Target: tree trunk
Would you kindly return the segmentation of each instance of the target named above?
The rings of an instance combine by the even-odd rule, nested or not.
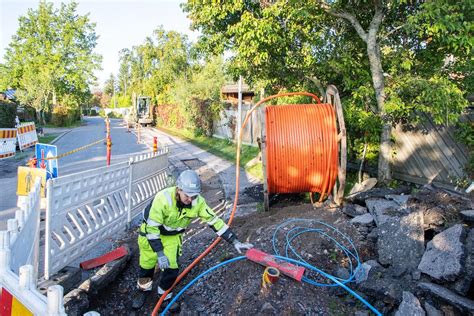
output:
[[[375,92],[378,109],[378,113],[384,120],[385,113],[385,109],[384,105],[385,99],[383,70],[381,60],[380,48],[377,42],[377,34],[383,19],[382,0],[374,0],[374,15],[367,32],[363,28],[355,16],[347,12],[332,10],[331,6],[326,3],[322,3],[323,9],[333,16],[347,20],[354,28],[363,41],[367,44],[367,51],[372,79]],[[390,161],[391,145],[390,141],[391,133],[391,125],[384,122],[381,134],[378,168],[378,181],[387,184],[391,179]]]
[[[383,120],[384,119],[385,113],[385,108],[384,104],[385,100],[384,81],[382,64],[381,61],[380,48],[377,42],[376,36],[377,30],[370,28],[367,34],[367,51],[376,99],[379,114]],[[390,164],[391,144],[390,140],[391,134],[391,124],[384,121],[380,137],[380,147],[378,165],[378,181],[387,184],[391,179],[391,169]]]

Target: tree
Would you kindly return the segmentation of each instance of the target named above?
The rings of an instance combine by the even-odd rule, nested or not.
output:
[[[134,47],[130,50],[126,49],[121,50],[120,57],[121,61],[119,79],[121,88],[127,82],[127,94],[132,95],[132,91],[139,95],[151,96],[153,103],[161,103],[169,101],[166,97],[173,84],[176,79],[186,72],[189,67],[188,61],[189,55],[189,44],[186,36],[174,31],[165,31],[161,26],[153,31],[152,36],[146,38],[144,43]]]
[[[119,54],[120,66],[118,77],[118,78],[120,89],[123,93],[123,95],[127,95],[127,87],[129,87],[131,78],[131,63],[132,53],[128,48],[127,50],[126,48],[121,50]]]
[[[50,111],[52,104],[62,103],[67,106],[76,107],[90,97],[89,87],[95,79],[93,71],[100,68],[101,57],[93,52],[96,45],[97,37],[94,30],[95,24],[90,22],[88,15],[81,16],[76,13],[77,3],[61,4],[60,9],[54,9],[52,4],[41,1],[37,10],[29,9],[27,15],[19,18],[19,27],[7,49],[2,74],[7,78],[9,86],[17,89],[17,96],[20,102],[32,105],[36,110],[41,123],[44,123],[43,111]]]
[[[109,77],[109,79],[107,79],[104,85],[104,93],[110,96],[111,98],[115,93],[116,91],[117,81],[113,73],[111,73]]]
[[[192,27],[201,31],[200,45],[203,50],[218,53],[228,50],[233,52],[232,63],[235,74],[243,74],[249,82],[260,82],[274,90],[308,87],[321,88],[323,84],[335,83],[340,87],[346,103],[370,114],[363,121],[378,129],[379,154],[378,175],[380,182],[390,181],[391,126],[399,121],[419,121],[421,112],[428,113],[437,122],[454,121],[466,104],[462,97],[463,78],[469,77],[469,53],[472,48],[472,10],[467,2],[451,3],[440,0],[434,0],[426,3],[415,1],[353,1],[347,0],[325,1],[314,0],[304,1],[238,1],[219,3],[190,0],[182,6],[192,21]],[[446,65],[440,62],[450,55],[454,56],[453,65]],[[417,82],[416,92],[410,93],[410,86]],[[454,71],[459,74],[454,78],[447,75]],[[364,126],[359,126],[359,130],[365,134]]]
[[[181,115],[186,119],[187,127],[194,131],[198,135],[204,134],[211,137],[213,133],[213,122],[219,115],[222,109],[222,105],[220,92],[226,78],[224,73],[225,67],[222,57],[214,57],[204,63],[195,62],[189,72],[181,75],[174,83],[171,88],[167,97],[172,103],[177,105]]]

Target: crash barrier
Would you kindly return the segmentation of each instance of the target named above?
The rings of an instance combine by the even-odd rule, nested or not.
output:
[[[3,159],[9,157],[14,156],[16,152],[16,144],[17,130],[15,129],[4,128],[0,128],[0,159]]]
[[[130,161],[48,180],[47,185],[47,197],[45,243],[45,266],[44,276],[47,280],[55,273],[96,246],[97,243],[108,237],[114,236],[117,232],[122,231],[152,198],[159,191],[167,186],[168,149],[165,148],[157,153],[152,153],[131,158]]]
[[[38,260],[39,234],[40,196],[40,180],[36,179],[33,189],[21,207],[16,213],[14,219],[8,220],[8,229],[0,232],[0,285],[1,289],[0,300],[0,315],[66,315],[63,306],[63,288],[57,285],[49,287],[46,296],[40,293],[36,287]]]
[[[29,147],[34,146],[38,141],[35,125],[35,123],[24,123],[17,127],[17,134],[19,146],[20,150],[22,150]]]
[[[129,190],[131,198],[128,201],[128,207],[131,211],[129,214],[128,222],[143,209],[150,200],[162,189],[168,186],[168,177],[166,170],[168,167],[168,149],[164,148],[163,150],[134,157],[130,161],[131,172],[130,173],[130,183]]]
[[[9,235],[9,248],[12,250],[11,263],[10,267],[12,268],[13,272],[18,273],[20,265],[32,265],[36,274],[38,271],[39,242],[40,209],[41,193],[41,178],[36,176],[32,189],[25,200],[24,198],[19,206],[21,208],[15,212],[15,218],[7,220],[7,231]]]

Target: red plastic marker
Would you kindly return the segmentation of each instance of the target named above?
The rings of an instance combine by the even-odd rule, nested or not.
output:
[[[81,263],[80,262],[80,267],[85,270],[91,269],[117,259],[127,255],[128,251],[125,247],[122,246],[110,252],[99,257],[88,260]]]
[[[305,268],[286,262],[279,260],[272,255],[266,253],[260,250],[254,248],[250,248],[246,253],[247,259],[260,264],[264,266],[277,268],[281,273],[296,280],[301,282],[305,269]]]

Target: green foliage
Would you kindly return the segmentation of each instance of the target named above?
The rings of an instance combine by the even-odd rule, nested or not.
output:
[[[116,95],[116,96],[111,98],[108,106],[111,108],[123,108],[130,107],[132,102],[130,97],[126,95]]]
[[[73,108],[69,108],[65,106],[60,105],[55,107],[54,108],[52,112],[52,117],[51,122],[54,126],[61,127],[70,126],[72,125],[79,120],[80,120],[80,113],[79,109]]]
[[[225,81],[223,61],[221,57],[216,57],[203,65],[196,64],[189,74],[175,82],[169,93],[171,102],[175,104],[179,107],[179,111],[184,117],[186,121],[186,127],[194,131],[198,135],[212,136],[213,132],[213,121],[218,117],[222,107],[220,99],[220,90]]]
[[[468,103],[458,86],[446,78],[435,76],[431,78],[427,78],[405,76],[404,78],[400,78],[395,82],[391,84],[387,91],[388,100],[385,104],[387,114],[393,123],[400,123],[415,125],[424,119],[423,114],[428,114],[433,121],[437,124],[451,125],[457,121],[460,113],[464,110]]]
[[[147,37],[143,44],[136,46],[131,49],[122,49],[120,53],[120,71],[118,81],[121,92],[131,98],[132,94],[147,96],[152,97],[152,104],[160,104],[169,103],[170,96],[169,92],[176,80],[181,79],[189,67],[188,61],[189,55],[189,44],[186,36],[174,31],[165,31],[161,26],[153,31],[152,36]]]
[[[17,106],[15,103],[7,101],[0,101],[0,128],[14,128],[15,126],[15,118],[17,114]]]
[[[58,134],[48,134],[44,136],[39,136],[38,138],[38,142],[44,144],[50,144],[57,136],[58,138]]]
[[[457,140],[466,145],[469,155],[469,160],[468,164],[465,168],[468,175],[471,179],[474,177],[474,122],[458,122],[455,128],[455,136]]]
[[[472,122],[458,122],[456,126],[456,130],[455,135],[457,139],[471,149],[474,150],[474,123]]]
[[[234,76],[243,75],[246,81],[265,88],[266,93],[303,90],[314,92],[329,84],[335,84],[338,88],[344,103],[351,155],[360,157],[364,144],[368,143],[368,160],[376,158],[382,138],[381,129],[384,123],[397,123],[416,124],[427,116],[439,124],[453,124],[467,104],[463,97],[472,91],[472,81],[473,13],[471,1],[449,1],[437,0],[422,2],[399,1],[395,2],[366,1],[354,3],[342,0],[330,1],[249,1],[211,2],[188,0],[182,7],[192,21],[192,28],[200,30],[199,49],[205,52],[219,53],[225,50],[233,52],[230,61],[230,71]],[[382,14],[380,28],[370,30],[377,14]],[[376,34],[373,42],[368,41],[368,34]],[[373,54],[369,56],[368,48],[373,48]],[[384,152],[381,156],[385,160],[388,153]],[[384,97],[376,99],[376,93]]]
[[[116,81],[115,76],[111,73],[109,77],[110,78],[106,80],[104,87],[104,93],[112,97],[117,91],[115,91]]]
[[[109,112],[107,115],[108,118],[123,118],[122,114],[121,113],[117,113],[112,111],[113,112]]]
[[[2,77],[5,76],[2,83],[7,80],[10,87],[17,89],[17,98],[21,103],[31,105],[39,112],[51,110],[52,103],[60,104],[70,107],[76,107],[90,97],[89,87],[95,79],[93,72],[100,67],[100,57],[93,52],[96,44],[97,37],[94,31],[95,24],[90,22],[89,17],[78,15],[76,11],[78,3],[61,4],[60,9],[54,9],[53,4],[41,1],[36,10],[30,9],[26,15],[19,18],[19,27],[10,44],[5,56],[5,64],[2,68]]]

